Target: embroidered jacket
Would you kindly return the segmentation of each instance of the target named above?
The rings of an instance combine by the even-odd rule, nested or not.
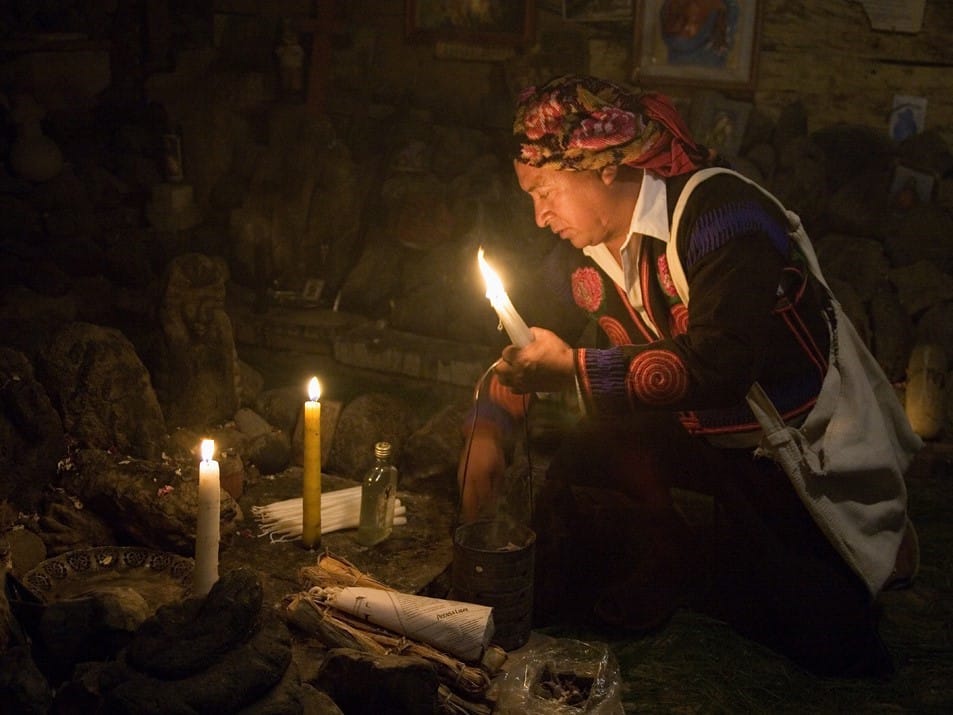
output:
[[[692,297],[688,309],[679,301],[669,273],[663,240],[643,236],[637,257],[638,289],[645,317],[603,269],[572,246],[560,241],[540,270],[536,285],[550,287],[557,300],[541,301],[547,309],[526,317],[529,324],[548,327],[574,345],[577,383],[587,413],[594,418],[616,418],[634,411],[655,410],[675,412],[688,432],[720,439],[732,434],[736,444],[745,444],[744,435],[756,436],[758,426],[744,399],[749,387],[758,380],[786,419],[795,421],[811,410],[827,367],[829,336],[824,314],[825,303],[788,236],[786,218],[760,191],[735,177],[721,174],[699,184],[688,201],[675,238]],[[526,401],[493,380],[488,391],[492,406],[480,407],[481,415],[506,420],[523,416]],[[666,200],[669,219],[688,174],[666,180]],[[578,345],[580,330],[589,320],[598,326],[596,341]],[[578,313],[573,319],[565,311],[573,305]]]

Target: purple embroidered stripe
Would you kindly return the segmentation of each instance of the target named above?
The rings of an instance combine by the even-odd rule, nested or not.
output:
[[[583,352],[583,362],[586,375],[585,385],[588,391],[591,407],[598,413],[624,413],[629,411],[630,407],[626,399],[627,360],[621,349],[611,348],[609,349],[588,349]]]
[[[689,238],[689,244],[685,261],[686,270],[710,252],[719,248],[734,236],[759,232],[763,232],[767,234],[775,247],[783,256],[788,256],[790,248],[790,239],[786,228],[760,206],[753,202],[744,202],[706,212],[696,220]]]

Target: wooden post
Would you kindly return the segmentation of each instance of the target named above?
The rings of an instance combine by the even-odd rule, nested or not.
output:
[[[327,90],[330,73],[332,24],[334,20],[334,8],[335,0],[316,0],[316,16],[313,28],[306,100],[306,106],[309,113],[315,115],[321,115],[327,113]]]

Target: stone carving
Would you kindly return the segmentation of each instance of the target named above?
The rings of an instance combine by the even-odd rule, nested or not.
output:
[[[155,378],[170,423],[181,426],[202,426],[230,419],[239,406],[240,384],[240,371],[231,322],[225,310],[225,286],[229,274],[223,262],[202,254],[188,253],[171,260],[166,273],[159,317],[165,340],[167,366]]]

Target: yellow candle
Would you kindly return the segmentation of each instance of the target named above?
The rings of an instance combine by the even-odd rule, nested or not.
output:
[[[304,406],[304,452],[303,456],[302,543],[307,548],[312,549],[320,546],[321,532],[321,455],[320,432],[320,386],[316,377],[312,377],[308,387],[309,399]]]
[[[202,441],[201,449],[202,457],[199,468],[198,506],[194,572],[192,590],[195,595],[206,595],[218,578],[218,565],[220,534],[220,475],[218,462],[212,459],[214,451],[214,440],[207,439]]]

